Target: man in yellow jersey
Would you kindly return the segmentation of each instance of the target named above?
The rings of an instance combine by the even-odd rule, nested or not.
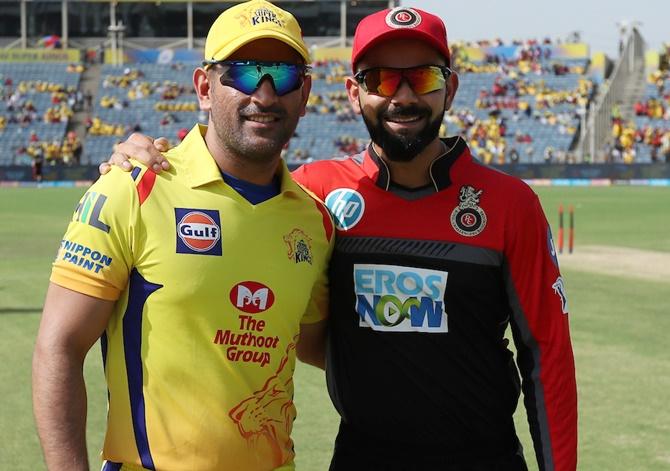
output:
[[[114,170],[97,181],[81,199],[62,241],[53,268],[33,360],[33,401],[38,430],[48,470],[89,470],[85,438],[86,392],[82,371],[85,355],[100,337],[110,405],[103,451],[104,470],[292,470],[294,454],[290,434],[294,415],[292,375],[296,358],[324,367],[319,345],[323,344],[328,289],[326,271],[333,244],[333,223],[325,207],[293,182],[279,155],[304,112],[311,84],[308,72],[309,55],[296,20],[287,12],[263,0],[254,0],[228,8],[214,23],[206,39],[204,67],[195,69],[193,80],[201,109],[209,113],[208,126],[195,125],[181,144],[168,152],[171,169],[158,175],[137,164],[131,173]]]

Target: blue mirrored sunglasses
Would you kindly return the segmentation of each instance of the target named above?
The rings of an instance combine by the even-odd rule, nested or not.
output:
[[[277,95],[282,96],[298,89],[302,86],[304,79],[311,67],[305,65],[281,62],[237,61],[211,61],[203,61],[203,67],[221,65],[223,70],[220,80],[223,86],[230,86],[248,95],[252,94],[266,77],[269,77]]]

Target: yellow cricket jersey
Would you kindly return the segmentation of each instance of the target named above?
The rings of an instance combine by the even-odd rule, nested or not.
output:
[[[333,223],[325,207],[296,184],[283,165],[280,195],[253,206],[224,181],[203,140],[205,126],[196,126],[180,145],[166,153],[173,167],[159,176],[138,165],[131,174],[115,169],[99,179],[81,199],[63,240],[50,278],[53,283],[88,295],[118,302],[101,342],[109,395],[108,425],[102,455],[106,462],[104,469],[209,470],[252,470],[293,469],[293,445],[290,435],[295,414],[292,378],[300,323],[313,323],[325,318],[327,302],[327,265],[333,245]]]

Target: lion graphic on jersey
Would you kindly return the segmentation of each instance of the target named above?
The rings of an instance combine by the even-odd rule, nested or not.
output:
[[[279,376],[289,361],[289,352],[295,349],[298,337],[297,335],[286,349],[286,353],[282,358],[276,371],[272,376],[268,378],[261,389],[255,392],[230,410],[229,416],[237,425],[240,433],[248,442],[263,438],[267,439],[273,450],[275,466],[279,466],[283,462],[282,455],[284,450],[292,448],[292,443],[278,443],[277,427],[284,427],[284,432],[289,436],[290,428],[295,418],[295,411],[290,393],[288,399],[282,394],[288,389],[292,389],[292,375],[288,375],[288,380],[281,380]]]

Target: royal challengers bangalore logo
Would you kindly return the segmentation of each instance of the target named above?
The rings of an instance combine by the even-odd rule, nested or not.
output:
[[[479,206],[479,199],[484,190],[478,190],[468,185],[461,187],[459,194],[459,204],[453,211],[451,215],[451,224],[455,231],[464,236],[469,237],[475,236],[481,233],[484,229],[487,222],[487,218],[485,213]]]
[[[418,12],[410,8],[399,7],[391,10],[387,15],[385,20],[387,25],[392,28],[416,28],[421,22],[421,17]]]

